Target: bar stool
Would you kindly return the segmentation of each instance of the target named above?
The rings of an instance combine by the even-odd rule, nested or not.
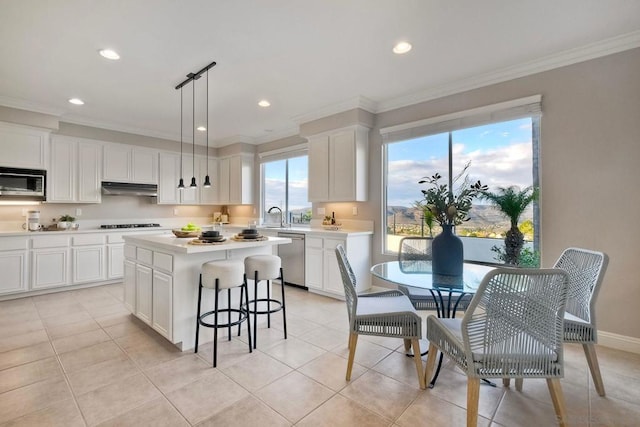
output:
[[[275,312],[282,311],[283,315],[284,337],[286,340],[287,338],[285,298],[283,272],[281,265],[281,261],[280,257],[273,255],[253,255],[245,258],[244,263],[246,277],[254,279],[254,299],[250,300],[247,305],[247,312],[253,315],[254,330],[253,341],[253,347],[255,350],[257,343],[257,314],[266,314],[268,328],[270,328],[270,315]],[[270,290],[270,281],[274,279],[279,279],[282,286],[281,300],[272,298]],[[263,280],[267,280],[267,298],[257,298],[258,292],[258,283]],[[266,310],[260,310],[257,305],[266,302],[267,307]]]
[[[246,308],[249,304],[247,284],[244,273],[244,265],[242,261],[230,260],[222,260],[203,263],[199,282],[199,286],[195,344],[195,353],[198,352],[199,326],[214,328],[213,355],[213,367],[215,368],[217,364],[217,332],[219,328],[228,328],[229,341],[231,339],[231,327],[237,324],[240,332],[240,324],[246,320],[248,330],[249,352],[252,352],[250,319]],[[215,289],[214,310],[201,314],[202,288]],[[238,308],[231,308],[231,289],[240,287],[240,300]],[[219,309],[219,291],[227,289],[227,308]],[[218,318],[219,313],[227,313],[227,323],[219,323]],[[214,323],[205,322],[205,318],[212,314],[214,318]],[[230,320],[232,313],[238,313],[238,319],[234,321]],[[245,300],[243,305],[243,295]]]

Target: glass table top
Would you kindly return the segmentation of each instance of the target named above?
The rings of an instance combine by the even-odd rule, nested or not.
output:
[[[431,266],[431,261],[415,260],[409,261],[394,261],[386,262],[374,265],[371,269],[371,273],[375,276],[386,281],[399,285],[425,289],[431,289],[443,291],[460,292],[471,294],[475,293],[485,275],[495,267],[468,263],[464,263],[462,277],[434,275]]]

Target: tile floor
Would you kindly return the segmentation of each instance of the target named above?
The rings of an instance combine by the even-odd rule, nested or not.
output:
[[[287,288],[289,340],[282,339],[281,316],[277,316],[270,329],[258,328],[258,350],[249,355],[245,335],[219,341],[218,368],[211,368],[212,344],[202,346],[200,353],[181,352],[129,314],[122,305],[122,284],[100,287],[0,302],[0,425],[23,426],[228,426],[422,426],[453,426],[465,424],[466,377],[447,364],[435,388],[423,392],[418,386],[413,361],[403,355],[400,340],[361,337],[351,382],[344,381],[347,351],[347,321],[345,303],[291,288]],[[637,425],[640,418],[640,356],[602,347],[597,348],[608,396],[602,399],[594,391],[580,346],[566,346],[566,377],[562,382],[571,422],[574,426]],[[545,381],[525,381],[523,393],[513,388],[481,386],[479,425],[512,426],[555,425],[555,418]]]

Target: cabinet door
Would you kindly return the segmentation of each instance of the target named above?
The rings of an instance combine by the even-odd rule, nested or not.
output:
[[[331,201],[352,201],[356,200],[355,193],[355,187],[356,183],[355,176],[356,170],[355,147],[355,131],[351,130],[342,132],[332,135],[330,139],[329,160],[329,192]]]
[[[305,274],[306,286],[309,288],[323,290],[323,255],[324,251],[322,248],[312,247],[305,247]]]
[[[118,144],[105,144],[103,151],[103,179],[106,181],[130,182],[131,177],[130,172],[132,161],[132,150],[130,147]]]
[[[183,190],[179,190],[182,204],[194,205],[199,203],[199,187],[202,185],[203,179],[199,177],[198,170],[198,164],[193,162],[193,156],[187,154],[184,158],[183,176],[185,187]],[[190,187],[191,178],[195,176],[198,187],[194,188]]]
[[[49,133],[42,131],[21,126],[16,126],[2,123],[0,126],[0,165],[10,167],[36,169],[47,169],[47,152],[49,144]]]
[[[101,146],[95,143],[83,142],[79,142],[77,148],[77,192],[77,201],[83,203],[101,203]]]
[[[131,313],[135,313],[136,305],[136,264],[126,259],[123,264],[124,270],[124,302],[125,306]]]
[[[151,325],[152,319],[152,269],[141,265],[136,265],[136,316],[146,323]]]
[[[308,195],[309,201],[316,202],[329,201],[329,136],[309,137],[309,162],[308,171],[309,175],[308,184]]]
[[[101,281],[105,279],[104,256],[104,246],[86,246],[86,247],[72,248],[73,258],[72,279],[74,284]]]
[[[69,203],[75,201],[75,171],[77,163],[76,160],[76,143],[71,140],[55,137],[51,143],[50,165],[47,186],[48,188],[47,201],[57,203]]]
[[[115,244],[107,246],[108,250],[107,255],[108,259],[107,266],[107,279],[115,279],[122,278],[124,273],[123,269],[124,255],[124,244]]]
[[[344,240],[332,239],[324,239],[324,290],[333,293],[340,295],[344,295],[344,287],[335,252],[335,248],[340,244],[347,250],[346,242]]]
[[[208,174],[210,177],[211,187],[207,188],[200,186],[200,204],[217,204],[218,202],[219,183],[218,172],[218,161],[214,158],[199,158],[200,170],[200,177],[202,177],[204,184],[204,177]],[[206,171],[208,166],[208,172]]]
[[[218,199],[220,204],[228,204],[230,200],[230,158],[219,159],[219,184]]]
[[[0,294],[8,294],[16,292],[27,291],[26,270],[26,251],[8,251],[6,252],[0,252],[0,270],[2,273],[2,280],[0,280]]]
[[[68,266],[69,252],[68,248],[53,248],[51,249],[41,249],[32,251],[32,266],[31,289],[40,289],[68,285]]]
[[[180,200],[179,191],[177,187],[180,176],[180,158],[179,154],[169,153],[159,153],[159,174],[158,193],[157,204],[179,204]]]
[[[158,184],[158,152],[154,150],[150,150],[135,148],[132,149],[132,163],[131,180],[135,183],[145,183]]]
[[[153,275],[152,305],[153,315],[153,320],[152,327],[166,338],[171,340],[172,330],[172,277],[168,275],[154,270]]]

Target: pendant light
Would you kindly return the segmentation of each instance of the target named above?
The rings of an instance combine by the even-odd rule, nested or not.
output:
[[[184,186],[183,173],[183,91],[181,86],[180,88],[180,94],[181,104],[180,113],[181,111],[180,118],[180,174],[179,183],[177,189],[182,190],[186,187]]]
[[[209,90],[209,79],[208,75],[209,71],[207,68],[206,75],[206,174],[205,179],[203,185],[204,188],[210,188],[211,186],[210,178],[209,173],[209,146],[208,148],[209,142],[209,115],[208,110],[209,104],[208,100]]]
[[[192,176],[191,181],[190,188],[197,188],[196,180],[195,175],[195,135],[196,131],[195,124],[195,78],[192,82],[192,136],[193,134],[192,141]]]

